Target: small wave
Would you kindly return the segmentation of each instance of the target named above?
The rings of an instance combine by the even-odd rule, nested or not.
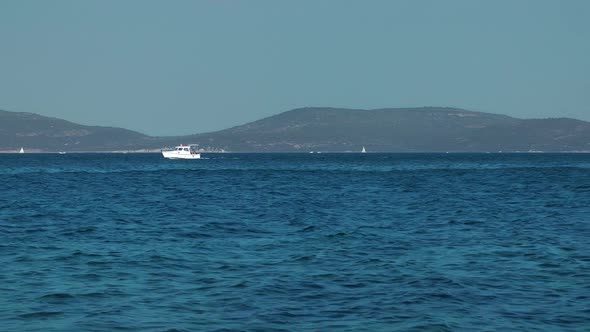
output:
[[[44,302],[56,304],[65,303],[71,301],[75,299],[75,296],[72,295],[68,293],[53,293],[51,294],[47,294],[43,296],[40,297],[40,300]]]
[[[453,331],[454,327],[448,325],[443,323],[433,323],[429,324],[420,324],[412,327],[407,330],[408,331],[416,332],[420,331],[420,332],[424,331],[449,332]]]
[[[108,261],[99,261],[94,260],[86,262],[87,265],[92,266],[107,266],[112,264],[112,262]]]
[[[47,300],[48,299],[59,299],[61,300],[66,299],[70,299],[74,298],[74,296],[68,293],[51,293],[53,294],[48,294],[41,297],[41,299]]]
[[[79,296],[83,298],[97,299],[98,298],[105,298],[109,296],[107,293],[103,292],[89,292],[91,293],[80,294]]]
[[[291,257],[291,261],[300,262],[304,262],[313,261],[311,260],[315,259],[316,255],[300,255],[302,256],[297,256]]]
[[[345,232],[339,232],[335,233],[326,235],[327,238],[336,238],[348,236],[349,234]]]
[[[363,288],[367,286],[367,284],[365,283],[360,282],[356,283],[351,283],[343,284],[342,286],[346,288],[350,288],[352,289],[359,288]]]
[[[211,235],[206,233],[198,232],[189,232],[187,233],[183,233],[182,236],[184,237],[196,239],[201,238],[210,238],[213,236]]]
[[[25,319],[38,319],[49,318],[57,316],[63,315],[64,313],[60,311],[39,311],[37,312],[22,314],[18,316]]]
[[[226,172],[230,171],[243,172],[264,172],[273,171],[303,173],[308,172],[330,172],[351,174],[351,172],[370,173],[412,172],[435,171],[482,171],[505,170],[520,171],[533,170],[578,170],[585,171],[590,168],[589,164],[557,164],[537,165],[513,163],[497,164],[455,164],[443,165],[402,163],[385,165],[373,164],[324,164],[320,165],[312,164],[270,163],[264,167],[235,164],[226,165],[214,164],[200,165],[192,164],[173,164],[164,166],[160,164],[148,164],[132,167],[125,165],[120,168],[85,167],[75,166],[59,168],[45,167],[8,169],[0,170],[0,175],[50,175],[67,174],[79,176],[97,174],[138,174],[172,172],[180,172],[184,174],[188,172]]]
[[[312,225],[310,225],[305,227],[302,229],[298,231],[302,232],[308,232],[316,230],[316,226]]]
[[[242,281],[238,282],[238,283],[231,286],[233,288],[246,288],[248,286],[248,282],[244,281]]]

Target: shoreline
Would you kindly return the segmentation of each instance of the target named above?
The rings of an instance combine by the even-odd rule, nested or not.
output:
[[[494,152],[486,151],[454,151],[444,152],[422,151],[405,151],[397,152],[393,151],[383,152],[379,151],[363,153],[356,151],[314,151],[313,154],[590,154],[590,150],[586,151],[498,151]],[[161,153],[161,149],[122,150],[98,151],[45,151],[36,149],[34,150],[27,150],[23,153],[20,153],[19,150],[0,150],[0,154],[157,154]],[[242,151],[238,152],[226,151],[199,151],[199,153],[222,153],[245,154],[311,154],[310,152],[296,151],[275,151],[271,152],[263,151]]]

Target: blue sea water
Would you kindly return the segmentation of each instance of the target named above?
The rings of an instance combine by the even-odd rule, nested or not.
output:
[[[8,154],[0,155],[0,331],[590,331],[590,154],[210,154],[197,161],[169,161],[156,154]]]

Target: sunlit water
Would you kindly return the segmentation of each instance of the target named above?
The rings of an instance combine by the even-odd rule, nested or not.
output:
[[[199,161],[168,161],[155,154],[128,154],[6,155],[0,155],[0,331],[481,331],[587,331],[590,327],[590,154],[212,154]]]

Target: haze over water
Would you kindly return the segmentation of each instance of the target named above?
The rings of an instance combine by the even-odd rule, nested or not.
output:
[[[242,331],[246,330],[283,331],[581,331],[590,327],[590,154],[212,154],[199,161],[169,161],[156,154],[108,154],[26,155],[2,155],[0,162],[0,331]]]

